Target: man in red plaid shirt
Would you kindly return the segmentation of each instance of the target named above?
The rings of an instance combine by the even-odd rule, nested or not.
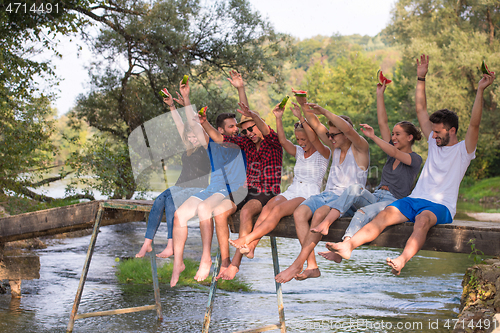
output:
[[[216,142],[230,142],[238,145],[245,153],[247,161],[247,180],[245,186],[228,196],[213,212],[218,240],[221,254],[221,271],[217,278],[228,280],[233,279],[239,269],[242,257],[241,253],[237,250],[231,262],[228,243],[229,237],[228,218],[241,208],[239,236],[245,236],[253,230],[253,217],[260,213],[267,202],[276,195],[280,193],[280,188],[283,151],[276,132],[268,126],[256,112],[249,109],[242,78],[236,71],[232,71],[230,82],[238,89],[240,100],[238,112],[242,114],[241,122],[237,126],[241,128],[241,136],[233,137],[222,135],[206,121],[206,116],[200,116],[200,122],[211,138]]]

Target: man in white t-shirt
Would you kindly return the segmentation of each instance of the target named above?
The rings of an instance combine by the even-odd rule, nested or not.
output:
[[[417,64],[416,112],[423,133],[428,140],[428,157],[416,186],[410,196],[396,201],[388,206],[369,223],[362,228],[350,240],[340,243],[326,243],[327,248],[337,253],[346,260],[350,258],[352,250],[359,246],[372,241],[388,226],[410,221],[415,223],[413,232],[407,242],[402,254],[394,259],[387,258],[387,262],[394,274],[398,275],[407,262],[421,249],[425,242],[428,230],[436,224],[451,223],[456,212],[456,205],[460,183],[472,159],[474,159],[483,107],[483,91],[495,80],[494,71],[491,75],[485,74],[478,84],[476,97],[472,110],[470,123],[464,140],[459,142],[457,138],[458,118],[454,112],[444,109],[434,112],[430,117],[427,112],[425,89],[425,77],[428,71],[429,57],[423,54]]]

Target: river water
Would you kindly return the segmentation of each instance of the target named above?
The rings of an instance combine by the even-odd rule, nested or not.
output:
[[[320,278],[303,281],[292,281],[283,285],[285,315],[288,332],[450,332],[449,327],[457,317],[461,293],[461,282],[465,271],[473,262],[467,255],[422,251],[409,262],[399,277],[392,276],[384,258],[397,256],[402,250],[370,247],[361,247],[353,252],[351,260],[336,264],[319,257],[318,261],[322,274]],[[11,299],[10,294],[0,294],[0,332],[65,332],[89,242],[90,236],[50,240],[48,248],[32,252],[40,257],[40,279],[22,282],[22,299]],[[79,313],[155,304],[152,286],[125,285],[118,283],[115,274],[115,257],[132,257],[141,247],[145,230],[145,222],[135,222],[120,225],[101,227],[80,306]],[[218,291],[213,310],[210,332],[230,332],[278,323],[278,313],[269,240],[266,236],[257,249],[255,260],[244,258],[238,277],[251,285],[253,291],[249,293]],[[164,320],[157,323],[155,311],[82,319],[75,321],[74,332],[200,332],[208,297],[208,288],[177,287],[172,289],[167,285],[160,285],[161,298]],[[298,254],[300,246],[297,240],[277,238],[281,269],[288,267]],[[198,259],[201,254],[199,230],[195,224],[190,224],[185,256]],[[156,239],[156,250],[161,250],[166,244],[166,227],[162,223]],[[159,259],[159,266],[171,259]],[[322,241],[317,248],[324,250]],[[214,238],[213,251],[217,248]]]

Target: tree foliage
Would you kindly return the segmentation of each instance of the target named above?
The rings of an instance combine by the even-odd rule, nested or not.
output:
[[[384,31],[385,40],[401,47],[402,51],[402,60],[399,65],[395,79],[396,95],[402,108],[401,114],[413,111],[415,87],[416,59],[422,53],[430,55],[431,60],[428,77],[426,82],[428,106],[429,113],[442,108],[447,108],[456,111],[460,119],[459,138],[463,139],[470,119],[470,115],[477,89],[477,84],[481,77],[480,64],[484,60],[492,70],[500,71],[500,39],[498,34],[500,26],[500,5],[499,1],[481,0],[462,0],[458,1],[438,0],[399,0],[394,10],[391,24]],[[500,134],[499,130],[500,116],[498,109],[500,86],[498,81],[485,91],[483,116],[481,127],[476,160],[471,163],[468,173],[476,178],[489,177],[499,175],[500,171],[497,166],[500,161]]]
[[[141,124],[167,111],[158,92],[165,86],[172,92],[176,91],[183,74],[189,74],[192,91],[192,103],[199,105],[208,105],[213,120],[218,113],[235,110],[236,96],[226,94],[221,82],[228,76],[228,69],[238,69],[249,83],[272,76],[281,82],[279,75],[284,59],[290,54],[291,46],[288,36],[276,34],[270,25],[260,18],[259,14],[252,12],[248,2],[244,0],[217,1],[207,5],[196,0],[164,0],[152,2],[123,0],[119,3],[124,13],[110,12],[106,10],[98,16],[93,12],[84,13],[102,23],[101,32],[93,44],[96,60],[92,66],[92,91],[87,95],[79,97],[75,112],[76,116],[99,130],[101,135],[112,135],[114,145],[126,145],[129,134]],[[92,173],[105,179],[100,163],[88,168]],[[134,185],[128,187],[127,197],[132,196]],[[83,153],[91,157],[95,152],[91,148]],[[121,179],[130,179],[129,175],[121,175]],[[116,192],[122,184],[116,183]],[[131,168],[123,167],[125,173]],[[122,158],[115,163],[123,163]]]

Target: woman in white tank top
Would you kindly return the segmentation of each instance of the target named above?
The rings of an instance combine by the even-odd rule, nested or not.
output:
[[[296,208],[306,199],[313,195],[319,194],[324,175],[325,175],[331,153],[329,148],[325,146],[321,143],[313,129],[308,125],[304,118],[298,105],[293,102],[294,106],[291,109],[293,113],[299,120],[295,125],[295,135],[298,145],[295,145],[285,137],[282,120],[284,109],[277,106],[273,109],[276,119],[277,133],[281,144],[285,150],[296,158],[296,163],[294,169],[294,178],[292,183],[285,192],[271,199],[262,210],[252,232],[245,236],[235,240],[229,240],[230,244],[240,249],[240,252],[250,258],[254,257],[254,250],[257,245],[260,238],[273,230],[277,225],[283,216],[291,215]]]

